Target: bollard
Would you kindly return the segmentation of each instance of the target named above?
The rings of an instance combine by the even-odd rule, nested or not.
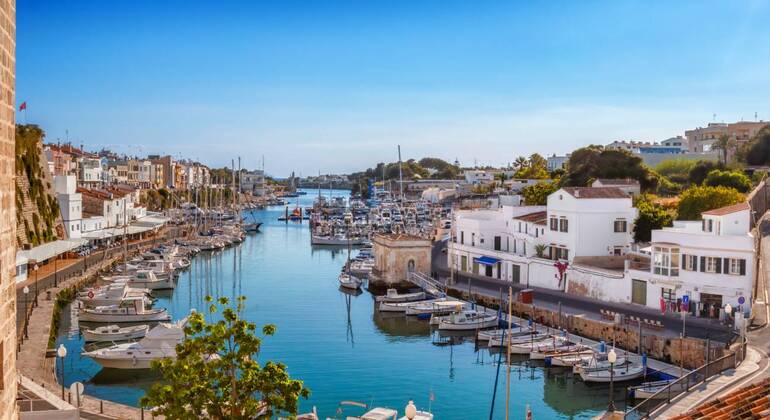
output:
[[[144,409],[145,408],[141,407],[141,420],[144,420]]]
[[[103,414],[104,413],[103,408],[103,400],[100,400],[100,414]]]

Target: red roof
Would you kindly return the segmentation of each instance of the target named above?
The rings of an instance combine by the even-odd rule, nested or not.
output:
[[[631,198],[628,194],[616,187],[564,187],[563,190],[577,199],[604,199],[627,198]]]
[[[748,202],[742,202],[737,204],[723,207],[702,212],[702,215],[721,216],[742,211],[751,209]]]
[[[523,221],[528,222],[532,222],[536,224],[545,224],[547,219],[547,211],[539,211],[537,212],[529,213],[514,217],[514,219]]]

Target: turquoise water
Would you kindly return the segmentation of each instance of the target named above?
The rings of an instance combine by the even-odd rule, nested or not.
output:
[[[260,358],[285,362],[293,377],[304,380],[313,395],[300,403],[306,412],[316,406],[322,418],[334,416],[340,400],[353,400],[402,410],[408,400],[413,399],[419,408],[426,409],[430,406],[437,419],[488,419],[496,372],[497,356],[484,349],[476,349],[472,337],[442,337],[432,334],[426,322],[398,315],[378,315],[368,292],[353,297],[338,290],[337,275],[346,258],[345,249],[314,248],[310,245],[308,224],[277,222],[283,207],[275,207],[253,213],[263,223],[262,232],[250,235],[240,246],[212,255],[200,254],[194,258],[192,268],[181,275],[176,289],[159,299],[156,306],[168,308],[176,320],[183,317],[193,308],[202,309],[204,296],[248,296],[245,317],[260,324],[271,323],[277,325],[277,334],[265,340]],[[511,369],[511,418],[523,418],[526,405],[530,406],[536,418],[591,418],[607,406],[607,386],[587,386],[563,368],[544,368],[542,364],[521,359]],[[146,372],[102,370],[99,365],[80,355],[83,343],[69,313],[65,313],[59,339],[69,350],[64,365],[66,385],[78,380],[84,383],[87,394],[135,406],[154,379]],[[501,370],[494,418],[503,418],[505,403],[505,368]],[[310,206],[316,193],[311,191],[299,200],[302,206]],[[617,394],[618,404],[623,405],[621,388]],[[346,409],[345,414],[360,414]]]

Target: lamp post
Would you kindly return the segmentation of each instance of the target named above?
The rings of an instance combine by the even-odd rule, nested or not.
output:
[[[57,350],[57,354],[60,359],[61,378],[62,396],[62,400],[65,400],[65,395],[64,372],[64,359],[67,355],[67,351],[66,347],[61,343]]]
[[[608,354],[607,358],[610,365],[610,386],[609,397],[608,412],[611,413],[615,412],[614,397],[614,365],[617,360],[617,356],[613,347]]]
[[[27,307],[28,299],[29,287],[25,285],[23,289],[24,299],[24,327],[23,332],[25,340],[26,339],[28,339],[27,327],[28,321],[27,312],[28,314]]]
[[[405,415],[408,420],[412,420],[416,417],[417,413],[417,409],[412,400],[410,400],[406,406],[405,409]]]
[[[35,273],[35,290],[34,303],[34,307],[38,307],[38,299],[37,301],[38,293],[38,268],[39,268],[37,263],[33,264],[33,269]]]

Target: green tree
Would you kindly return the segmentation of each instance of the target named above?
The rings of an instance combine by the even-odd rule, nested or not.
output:
[[[739,203],[745,200],[744,195],[732,188],[721,186],[714,187],[710,186],[693,186],[684,191],[680,196],[680,200],[678,206],[678,219],[683,220],[700,220],[702,212]]]
[[[709,172],[710,172],[716,169],[724,169],[724,165],[720,162],[717,162],[701,160],[696,163],[691,169],[688,175],[688,178],[691,185],[701,185],[705,180]]]
[[[628,178],[638,180],[643,191],[655,191],[659,182],[657,174],[644,165],[642,159],[624,150],[604,149],[600,146],[593,145],[578,149],[571,154],[567,166],[567,173],[563,179],[565,186],[587,186],[591,180],[599,178],[622,179]]]
[[[766,165],[770,164],[770,124],[759,131],[755,137],[751,140],[739,157],[743,159],[748,165]]]
[[[551,182],[542,181],[532,185],[528,186],[522,189],[521,193],[524,199],[525,205],[545,205],[547,202],[547,197],[551,194],[559,189],[558,180]]]
[[[704,182],[704,185],[711,186],[723,186],[733,188],[743,193],[750,191],[752,187],[752,183],[750,178],[742,172],[736,171],[720,170],[716,169],[709,172]]]
[[[536,153],[528,157],[525,164],[521,165],[519,159],[516,160],[516,164],[519,168],[514,175],[515,178],[526,179],[547,179],[549,176],[547,169],[547,160],[540,155]]]
[[[673,222],[673,215],[660,205],[655,203],[649,195],[641,195],[636,201],[635,207],[638,209],[638,216],[634,224],[634,240],[638,242],[647,242],[651,241],[651,230],[660,229],[667,226],[671,226]]]
[[[212,316],[222,308],[221,319],[209,323],[201,313],[192,313],[185,328],[186,339],[176,347],[177,359],[168,358],[153,362],[153,368],[160,371],[164,379],[153,385],[140,403],[144,408],[153,408],[154,413],[170,419],[198,419],[204,412],[208,418],[220,419],[271,418],[274,414],[285,413],[296,416],[299,396],[306,397],[310,394],[301,381],[290,378],[285,365],[268,361],[262,367],[257,360],[262,341],[256,332],[256,325],[241,318],[246,297],[240,296],[234,309],[226,297],[220,297],[215,305],[211,297],[207,295],[206,300],[210,305],[208,313]],[[275,334],[275,326],[267,325],[262,328],[263,337]]]

